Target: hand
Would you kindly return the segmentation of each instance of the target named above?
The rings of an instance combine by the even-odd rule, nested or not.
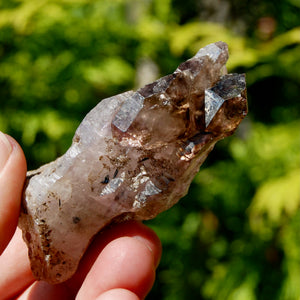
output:
[[[24,155],[20,147],[14,139],[0,132],[0,258],[0,299],[28,299],[32,300],[39,299],[47,300],[53,299],[57,300],[64,299],[94,299],[103,300],[115,299],[130,300],[143,299],[152,287],[155,277],[155,270],[159,262],[161,251],[160,241],[154,232],[140,222],[132,221],[115,225],[106,229],[96,237],[83,258],[75,275],[70,279],[62,284],[52,285],[45,282],[35,280],[31,272],[27,252],[27,248],[21,237],[21,230],[16,229],[19,213],[22,190],[26,174],[26,163]]]

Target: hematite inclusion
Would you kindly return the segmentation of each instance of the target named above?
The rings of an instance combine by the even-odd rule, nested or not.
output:
[[[183,63],[173,73],[145,86],[136,92],[131,91],[102,100],[95,108],[88,113],[76,131],[71,147],[63,156],[35,171],[28,172],[19,224],[23,232],[23,237],[28,246],[32,270],[35,278],[53,283],[60,283],[71,277],[77,269],[80,260],[95,234],[111,222],[130,219],[143,220],[154,218],[158,214],[174,205],[186,193],[193,178],[217,141],[232,134],[247,113],[246,89],[245,76],[237,74],[226,74],[225,64],[228,58],[228,49],[226,43],[218,42],[200,49],[194,57]]]

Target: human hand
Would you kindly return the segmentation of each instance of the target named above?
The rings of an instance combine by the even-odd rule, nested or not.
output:
[[[155,270],[159,262],[161,251],[161,244],[155,233],[140,222],[131,221],[109,227],[96,237],[84,256],[75,275],[70,279],[62,284],[52,285],[45,282],[35,280],[31,272],[26,246],[22,239],[20,229],[16,229],[19,213],[22,191],[26,173],[26,160],[20,147],[14,139],[0,132],[0,258],[0,299],[28,299],[32,300],[39,299],[47,300],[53,299],[57,300],[64,299],[92,299],[103,300],[116,299],[129,300],[143,299],[152,287],[155,277]]]

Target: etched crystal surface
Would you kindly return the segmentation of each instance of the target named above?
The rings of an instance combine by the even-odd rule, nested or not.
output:
[[[183,63],[173,73],[147,85],[135,92],[131,91],[102,100],[95,108],[88,113],[76,131],[71,147],[63,156],[35,171],[28,172],[19,224],[23,232],[23,237],[28,246],[32,270],[37,279],[55,283],[65,281],[73,275],[82,256],[96,233],[109,223],[129,219],[144,220],[152,218],[173,205],[186,193],[193,178],[217,141],[232,134],[247,113],[245,75],[225,74],[225,64],[228,58],[228,51],[226,43],[218,42],[200,49],[194,57]]]

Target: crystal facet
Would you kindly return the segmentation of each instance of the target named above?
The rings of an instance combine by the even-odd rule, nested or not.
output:
[[[232,134],[247,113],[245,76],[236,74],[224,74],[228,53],[227,45],[222,42],[217,42],[202,49],[192,58],[180,65],[175,72],[147,85],[136,92],[131,91],[102,100],[95,108],[88,113],[76,131],[72,145],[66,153],[55,161],[27,174],[27,181],[23,199],[19,225],[23,231],[23,237],[28,246],[32,270],[37,279],[55,283],[63,282],[72,276],[76,270],[80,260],[95,234],[110,223],[129,219],[144,220],[153,218],[158,214],[174,205],[186,193],[193,178],[217,141]]]
[[[217,94],[210,89],[206,89],[205,92],[205,123],[206,127],[207,127],[224,102],[225,100]]]
[[[114,118],[112,124],[122,131],[122,132],[126,132],[140,111],[143,107],[143,105],[144,97],[142,96],[137,92],[124,103],[123,103],[120,109]]]

